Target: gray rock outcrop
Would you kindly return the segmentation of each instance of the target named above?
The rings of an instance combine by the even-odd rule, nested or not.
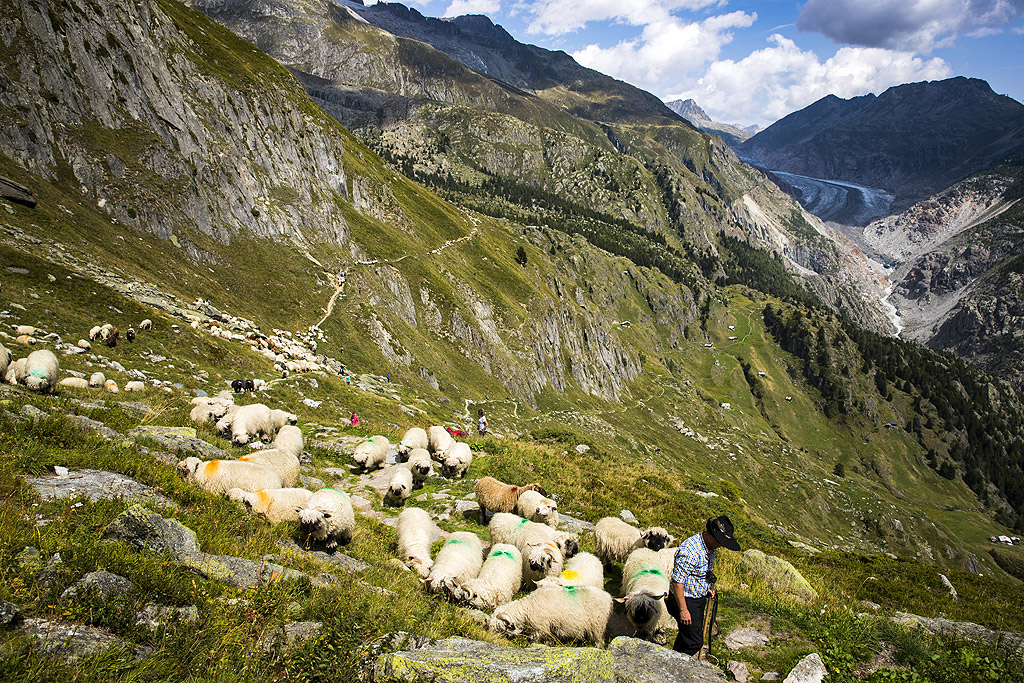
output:
[[[741,568],[765,581],[777,591],[791,595],[801,600],[809,602],[817,598],[817,593],[795,567],[786,560],[773,556],[768,555],[757,549],[744,550],[741,562]]]
[[[820,657],[817,653],[812,653],[801,659],[785,678],[783,683],[821,683],[827,675],[827,671]]]

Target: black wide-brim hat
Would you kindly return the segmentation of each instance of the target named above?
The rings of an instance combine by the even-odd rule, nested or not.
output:
[[[707,523],[707,532],[711,534],[720,545],[734,551],[739,551],[740,547],[734,536],[734,526],[726,515],[719,516],[721,517],[709,519]]]

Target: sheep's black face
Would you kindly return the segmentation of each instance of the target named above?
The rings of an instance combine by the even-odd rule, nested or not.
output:
[[[653,534],[648,537],[647,544],[648,548],[654,551],[659,551],[667,545],[667,538],[666,538],[660,534]]]
[[[565,545],[565,556],[567,559],[572,557],[579,553],[579,546],[578,539],[571,537],[566,540]]]
[[[652,620],[656,615],[656,609],[653,598],[647,595],[637,595],[630,603],[634,623],[638,624],[645,624]]]
[[[552,559],[547,553],[540,555],[534,555],[530,557],[529,562],[531,569],[536,572],[546,572],[551,567]]]

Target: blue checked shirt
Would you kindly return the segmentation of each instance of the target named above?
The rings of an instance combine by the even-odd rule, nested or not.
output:
[[[706,596],[711,586],[706,577],[708,571],[712,570],[717,550],[708,550],[700,532],[684,540],[677,550],[674,557],[674,565],[671,580],[682,585],[685,597],[696,598]]]

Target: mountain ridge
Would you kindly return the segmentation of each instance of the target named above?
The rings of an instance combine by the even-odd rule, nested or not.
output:
[[[721,136],[733,149],[759,131],[760,127],[755,124],[744,128],[737,125],[717,122],[711,119],[703,109],[692,98],[685,100],[676,100],[665,103],[669,108],[687,120],[699,129],[709,133]]]

